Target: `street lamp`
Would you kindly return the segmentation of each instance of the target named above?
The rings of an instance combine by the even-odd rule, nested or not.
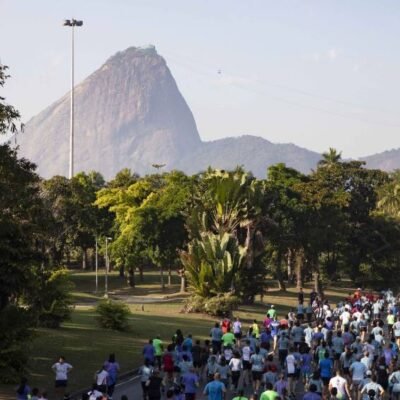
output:
[[[74,28],[83,26],[83,21],[79,20],[71,19],[72,20],[66,19],[63,24],[65,26],[71,27],[72,35],[72,46],[71,51],[72,49],[71,55],[72,53],[71,62],[71,83],[70,114],[70,143],[69,166],[69,178],[72,179],[74,172]]]
[[[113,239],[109,237],[106,237],[106,246],[105,250],[106,262],[105,281],[105,291],[104,298],[108,299],[108,278],[109,266],[108,247],[108,241],[110,241]]]

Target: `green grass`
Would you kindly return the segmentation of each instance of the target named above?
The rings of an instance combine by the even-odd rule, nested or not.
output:
[[[206,315],[190,314],[181,313],[182,303],[144,304],[144,312],[141,304],[133,304],[129,306],[132,312],[130,319],[130,330],[126,332],[107,331],[98,327],[93,307],[101,294],[97,296],[93,293],[94,287],[94,272],[74,272],[70,275],[76,286],[73,293],[76,300],[80,305],[75,308],[71,321],[64,323],[59,330],[39,329],[33,344],[29,367],[30,374],[29,379],[31,386],[49,389],[50,395],[54,377],[50,367],[62,353],[75,368],[71,373],[69,390],[73,391],[91,385],[93,376],[110,353],[114,352],[121,365],[122,372],[130,370],[140,365],[142,347],[150,338],[158,334],[168,343],[178,327],[186,334],[191,332],[195,338],[206,339],[210,329],[216,320]],[[286,293],[272,288],[265,296],[263,305],[259,300],[252,306],[241,306],[235,315],[240,317],[245,327],[249,326],[254,319],[262,320],[270,304],[274,304],[280,317],[284,317],[290,309],[297,304],[297,290],[290,287]],[[156,297],[175,292],[179,289],[179,277],[175,276],[172,287],[164,291],[160,289],[158,271],[154,270],[145,275],[145,282],[136,288],[127,288],[125,282],[120,279],[117,273],[112,273],[110,277],[110,290],[120,295],[124,294]],[[332,302],[336,302],[349,293],[347,288],[326,289],[326,293]],[[2,385],[0,389],[0,400],[14,399],[14,387]],[[306,286],[305,293],[309,292]]]

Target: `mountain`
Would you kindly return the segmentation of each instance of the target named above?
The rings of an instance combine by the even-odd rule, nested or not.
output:
[[[152,163],[164,163],[173,166],[184,152],[193,152],[201,142],[192,113],[181,95],[164,59],[158,55],[154,47],[142,48],[132,47],[111,57],[106,63],[75,88],[75,171],[98,170],[108,178],[126,166],[134,171],[142,173],[150,171]],[[23,133],[18,136],[20,154],[37,163],[39,173],[43,176],[48,177],[56,174],[68,175],[69,145],[70,93],[67,94],[28,122]]]
[[[386,171],[392,171],[396,169],[400,169],[400,148],[398,149],[394,149],[386,151],[369,156],[361,158],[361,160],[365,161],[368,168],[376,169],[380,169]]]
[[[209,166],[229,169],[241,164],[259,177],[264,177],[268,166],[281,161],[303,172],[307,172],[315,166],[320,157],[318,154],[291,144],[274,144],[262,138],[248,135],[235,138],[229,138],[208,142],[201,141],[192,113],[181,94],[165,61],[156,51],[153,45],[146,48],[132,47],[111,57],[104,65],[75,87],[75,172],[95,170],[100,172],[108,179],[127,166],[139,174],[154,172],[153,163],[166,164],[166,169],[180,169],[188,173],[195,173],[205,169]],[[37,163],[39,174],[45,177],[56,175],[67,175],[69,159],[69,138],[70,94],[68,93],[26,123],[24,132],[18,135],[19,154]]]
[[[293,144],[274,144],[265,139],[255,136],[246,135],[238,137],[231,137],[209,142],[204,142],[194,153],[188,154],[179,161],[176,167],[189,173],[194,173],[204,170],[209,166],[222,169],[232,169],[239,165],[243,165],[248,170],[252,171],[254,175],[261,178],[266,177],[267,167],[274,164],[281,162],[304,173],[308,172],[315,167],[321,156],[317,153],[304,149]]]

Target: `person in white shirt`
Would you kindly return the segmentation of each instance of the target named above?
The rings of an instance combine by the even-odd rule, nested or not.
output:
[[[305,341],[310,348],[312,347],[312,338],[314,331],[311,326],[311,324],[310,323],[304,331],[305,339]]]
[[[346,398],[351,399],[351,395],[348,384],[346,379],[340,376],[340,373],[339,368],[336,372],[336,376],[330,379],[329,384],[329,392],[331,392],[332,388],[336,388],[338,393],[338,397],[342,399]]]
[[[380,315],[381,307],[381,303],[378,301],[372,305],[372,307],[373,315],[374,319],[379,319]]]
[[[107,392],[107,387],[109,374],[106,370],[105,366],[103,365],[99,371],[95,373],[95,379],[97,386],[97,388],[100,392],[105,393]]]
[[[287,373],[288,378],[288,382],[289,396],[294,395],[295,391],[294,390],[295,382],[296,362],[297,364],[296,359],[292,352],[295,351],[291,348],[290,347],[289,352],[289,353],[286,358],[285,362]]]
[[[65,357],[60,355],[59,360],[59,361],[53,364],[52,368],[56,375],[55,378],[55,386],[58,397],[63,397],[65,392],[65,388],[67,387],[68,379],[68,374],[72,369],[73,368],[71,364],[65,362]]]
[[[365,394],[369,395],[369,391],[373,390],[375,393],[374,399],[380,399],[383,395],[385,391],[381,385],[377,383],[377,379],[375,375],[372,376],[372,380],[371,382],[366,384],[361,390],[361,395],[364,397]]]
[[[237,340],[240,340],[242,336],[242,325],[239,318],[236,318],[235,322],[233,324],[233,331],[234,335]]]

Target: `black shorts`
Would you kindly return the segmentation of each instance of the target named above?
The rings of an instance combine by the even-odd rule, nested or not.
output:
[[[243,360],[242,362],[243,364],[243,369],[246,370],[251,370],[251,365],[250,361]]]
[[[324,386],[328,386],[331,378],[323,377],[321,377],[321,378],[323,382]]]
[[[254,381],[261,381],[262,375],[262,371],[252,371],[252,377]]]
[[[193,362],[193,366],[196,368],[201,368],[203,364],[202,364],[201,360],[194,360]]]
[[[241,339],[242,335],[242,333],[240,332],[236,332],[238,333],[234,333],[235,338],[237,339]]]
[[[185,393],[185,400],[195,400],[196,396],[196,394],[194,393]]]
[[[56,380],[55,382],[55,386],[56,388],[61,387],[66,387],[67,385],[67,380]]]
[[[349,367],[343,367],[343,373],[349,375]]]

